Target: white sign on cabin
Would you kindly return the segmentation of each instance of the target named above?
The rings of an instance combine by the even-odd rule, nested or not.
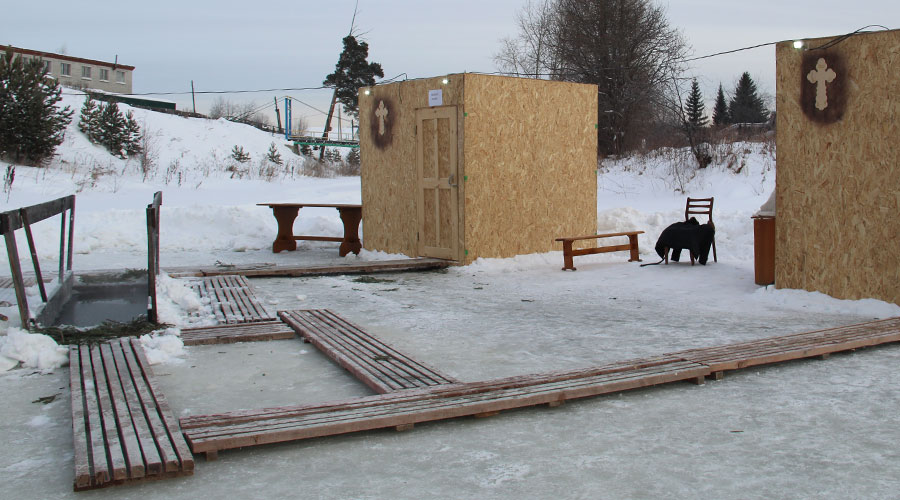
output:
[[[429,90],[428,96],[428,100],[429,106],[443,106],[442,89],[437,89],[435,90]]]

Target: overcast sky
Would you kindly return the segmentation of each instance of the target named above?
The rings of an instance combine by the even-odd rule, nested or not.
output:
[[[133,92],[184,92],[180,95],[159,96],[177,102],[179,109],[191,109],[191,80],[198,91],[315,87],[332,71],[342,47],[341,40],[349,30],[355,0],[298,1],[293,2],[210,0],[158,0],[154,2],[62,1],[40,2],[18,0],[5,5],[0,16],[0,43],[49,52],[63,51],[72,56],[111,61],[135,66]],[[405,0],[360,0],[356,26],[370,46],[370,60],[381,63],[387,79],[404,73],[410,78],[436,76],[450,73],[497,71],[492,58],[502,37],[516,34],[515,16],[527,0],[454,0],[441,2]],[[696,56],[774,41],[843,34],[873,23],[900,29],[900,3],[896,0],[800,0],[674,0],[658,2],[667,10],[670,25],[681,30]],[[693,62],[692,73],[699,78],[706,99],[711,102],[720,81],[728,92],[743,71],[749,71],[763,92],[774,96],[774,46]],[[253,100],[261,105],[289,94],[320,109],[327,108],[329,90],[227,95],[233,101]],[[325,120],[318,111],[295,104],[292,113],[306,117],[313,126]],[[198,111],[206,113],[213,97],[200,95],[197,100]]]

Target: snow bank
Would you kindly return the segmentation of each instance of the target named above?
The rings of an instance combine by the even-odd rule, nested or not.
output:
[[[841,300],[819,292],[791,289],[777,289],[771,285],[756,290],[752,295],[752,300],[765,307],[786,307],[806,310],[819,313],[867,316],[878,319],[884,319],[894,317],[900,317],[900,305],[873,299],[847,300]]]
[[[157,279],[157,296],[158,318],[159,322],[180,326],[203,326],[216,324],[216,320],[208,299],[202,299],[185,281],[172,278],[162,272]]]
[[[155,365],[163,363],[179,363],[183,361],[180,357],[184,355],[184,344],[180,336],[180,329],[176,328],[169,328],[163,331],[155,332],[139,337],[150,365]]]
[[[17,328],[10,328],[5,336],[0,337],[0,371],[7,371],[15,367],[21,362],[24,367],[37,369],[46,372],[68,364],[68,350],[64,347],[59,346],[53,339],[48,336],[40,334],[33,334]]]

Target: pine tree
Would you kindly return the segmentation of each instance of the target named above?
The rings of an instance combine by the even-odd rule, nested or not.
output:
[[[730,124],[730,120],[728,112],[728,106],[721,83],[720,83],[713,112],[713,124],[719,126]]]
[[[729,104],[729,109],[730,119],[732,123],[765,123],[768,119],[768,112],[762,100],[758,95],[756,85],[753,81],[748,72],[744,72],[741,77],[736,86],[732,99]]]
[[[691,90],[685,105],[685,112],[687,124],[695,129],[707,126],[708,119],[705,115],[705,107],[698,83],[696,79],[694,79],[691,86]]]
[[[36,58],[24,62],[20,55],[14,56],[10,49],[0,57],[0,156],[9,157],[14,161],[39,166],[52,155],[56,147],[62,143],[66,126],[70,123],[73,112],[67,107],[58,110],[56,105],[61,99],[61,91],[57,80],[48,77],[42,61]]]
[[[242,146],[235,145],[232,150],[232,159],[240,163],[245,163],[251,160],[250,155],[243,150]]]
[[[270,146],[266,155],[266,159],[270,162],[278,165],[282,165],[283,163],[282,157],[278,151],[276,146],[273,141]]]
[[[368,44],[364,42],[358,42],[354,36],[349,35],[342,40],[344,48],[336,65],[334,73],[328,75],[322,85],[335,87],[337,99],[348,113],[358,118],[358,90],[362,87],[374,85],[376,76],[382,78],[384,74],[380,64],[374,62],[370,63],[366,61],[368,54]]]
[[[312,155],[312,151],[309,145],[308,144],[304,144],[300,146],[300,153],[305,156],[310,156]]]

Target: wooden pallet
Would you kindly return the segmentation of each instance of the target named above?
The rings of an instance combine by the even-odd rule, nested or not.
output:
[[[373,335],[329,310],[310,310],[282,311],[278,316],[305,339],[376,392],[380,393],[457,383],[456,379],[440,372],[390,346]]]
[[[890,319],[841,327],[713,347],[682,351],[669,354],[709,366],[714,377],[721,378],[723,371],[739,369],[759,365],[819,356],[826,356],[832,353],[900,341],[900,317]]]
[[[332,264],[315,266],[287,266],[271,264],[258,264],[234,265],[214,267],[168,267],[163,270],[173,277],[195,277],[229,275],[237,275],[255,277],[298,277],[327,275],[411,271],[420,271],[447,268],[456,262],[439,259],[429,258],[417,258],[380,261],[358,262],[341,262]]]
[[[193,474],[194,461],[166,399],[157,385],[138,339],[118,339],[94,346],[71,346],[69,350],[75,474],[73,488],[77,491],[137,481]]]
[[[276,319],[262,304],[256,297],[248,280],[243,276],[222,275],[198,279],[191,286],[203,297],[208,297],[217,320],[222,324],[232,324],[271,321]]]
[[[504,410],[544,404],[557,406],[566,400],[593,396],[688,379],[700,384],[709,371],[706,366],[672,357],[662,357],[617,363],[591,369],[507,378],[475,383],[446,385],[435,388],[403,391],[340,402],[186,417],[181,420],[181,425],[193,453],[206,453],[208,459],[215,459],[219,450],[318,437],[383,428],[409,429],[417,423],[467,416],[490,416]]]
[[[209,327],[187,328],[181,330],[181,338],[186,346],[199,345],[220,344],[288,339],[295,337],[295,331],[284,323],[280,321],[261,322],[233,325],[222,325]]]

